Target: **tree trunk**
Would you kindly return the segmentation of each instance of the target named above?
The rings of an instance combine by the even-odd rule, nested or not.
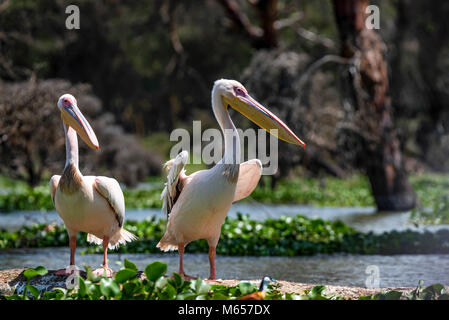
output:
[[[345,97],[355,111],[355,126],[359,132],[355,132],[360,146],[357,156],[359,166],[364,169],[370,181],[372,192],[379,210],[397,211],[410,209],[416,206],[416,196],[408,180],[404,168],[398,139],[393,123],[391,113],[391,100],[388,93],[389,87],[386,61],[384,56],[385,44],[376,32],[365,27],[365,21],[367,17],[365,10],[369,4],[367,0],[333,0],[334,9],[342,46],[341,55],[345,58],[359,60],[348,75],[347,91]]]

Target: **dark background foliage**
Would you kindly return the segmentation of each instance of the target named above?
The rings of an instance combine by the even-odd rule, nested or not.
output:
[[[78,98],[81,108],[92,120],[103,148],[101,153],[83,152],[81,163],[86,173],[95,170],[109,171],[122,182],[132,185],[150,175],[159,173],[161,161],[168,154],[161,154],[150,138],[160,133],[168,143],[168,132],[177,127],[190,128],[191,120],[203,120],[203,127],[216,127],[210,107],[210,92],[214,79],[233,78],[242,81],[253,95],[285,120],[309,144],[306,153],[299,152],[284,144],[281,149],[279,177],[298,173],[290,170],[300,165],[311,176],[332,174],[343,178],[355,170],[364,170],[359,155],[363,144],[348,132],[363,131],[365,127],[348,108],[342,94],[345,89],[344,75],[351,71],[351,66],[338,58],[343,48],[334,10],[339,1],[323,0],[238,0],[174,1],[170,0],[116,1],[13,0],[1,1],[0,10],[0,125],[2,173],[26,179],[35,184],[42,176],[61,169],[63,152],[62,129],[56,111],[57,97],[64,92],[70,92]],[[448,23],[449,5],[442,1],[385,0],[372,2],[381,8],[381,29],[377,31],[384,43],[391,100],[391,111],[406,172],[419,172],[424,170],[445,171],[449,168],[449,113],[446,106],[449,96],[447,69],[449,58]],[[81,14],[81,30],[66,30],[65,25],[65,7],[70,4],[78,4]],[[240,126],[247,126],[246,118],[232,115]],[[45,148],[50,144],[55,146],[51,152]]]

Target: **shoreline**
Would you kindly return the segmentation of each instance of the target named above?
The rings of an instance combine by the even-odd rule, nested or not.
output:
[[[327,296],[338,295],[346,299],[356,299],[361,296],[373,295],[377,293],[394,290],[402,292],[406,295],[416,288],[412,287],[391,287],[375,289],[369,289],[361,287],[332,285],[325,285],[324,291]],[[16,289],[20,293],[23,289],[26,283],[26,279],[23,274],[24,268],[17,268],[13,269],[6,269],[0,270],[0,295],[12,295]],[[56,270],[49,270],[48,274],[42,277],[41,276],[31,279],[30,284],[34,285],[40,290],[48,291],[56,287],[60,287],[65,288],[66,276],[59,276],[54,274]],[[318,284],[311,284],[280,280],[278,280],[279,290],[283,293],[291,293],[304,294],[304,290],[309,290]],[[234,286],[238,285],[240,281],[247,281],[259,283],[261,279],[257,280],[218,279],[213,281],[205,280],[207,282],[213,284],[220,284],[228,286]],[[445,288],[449,289],[449,285]],[[144,274],[140,272],[141,276]]]

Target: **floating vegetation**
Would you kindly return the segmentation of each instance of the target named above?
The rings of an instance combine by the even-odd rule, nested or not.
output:
[[[222,227],[220,244],[217,248],[217,254],[237,256],[241,255],[260,256],[293,256],[336,253],[340,252],[358,254],[412,254],[435,253],[449,253],[449,230],[441,230],[437,232],[393,231],[380,234],[358,232],[339,221],[330,222],[320,219],[310,219],[303,216],[289,217],[283,216],[278,219],[269,219],[262,221],[251,220],[248,216],[239,214],[236,219],[226,218],[225,222]],[[0,231],[0,248],[12,248],[51,247],[68,246],[68,236],[64,226],[54,224],[50,225],[41,224],[30,226],[26,226],[15,232]],[[123,253],[162,253],[156,246],[165,231],[165,220],[153,218],[141,222],[129,221],[125,222],[126,229],[138,236],[138,240],[116,249]],[[186,248],[186,252],[197,253],[208,253],[207,241],[201,240],[190,243]],[[88,246],[85,233],[79,233],[77,240],[78,246],[85,246],[85,253],[100,253],[103,249],[99,246]]]
[[[241,281],[237,286],[227,286],[219,284],[211,284],[199,278],[191,281],[186,281],[177,273],[173,273],[171,277],[166,277],[167,264],[157,261],[146,266],[143,273],[138,271],[137,266],[132,262],[125,259],[123,268],[117,272],[113,278],[100,277],[94,276],[90,267],[86,267],[86,277],[77,276],[77,285],[72,288],[55,288],[49,291],[41,291],[29,282],[32,278],[45,276],[48,272],[46,268],[41,266],[34,269],[27,269],[24,273],[27,279],[25,288],[21,294],[17,292],[8,296],[0,296],[0,299],[11,300],[237,300],[258,291],[257,284],[251,282]],[[417,288],[407,295],[402,292],[393,290],[382,292],[372,295],[359,297],[358,300],[449,300],[449,295],[443,285],[436,284],[423,288],[421,281]],[[326,295],[324,286],[316,286],[309,290],[305,290],[302,294],[294,293],[283,293],[279,290],[280,286],[277,282],[269,283],[263,294],[259,296],[265,300],[346,300],[342,295]]]

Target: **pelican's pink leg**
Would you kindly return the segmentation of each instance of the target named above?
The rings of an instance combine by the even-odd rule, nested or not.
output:
[[[194,277],[186,275],[183,268],[183,263],[184,247],[185,249],[184,243],[178,243],[179,261],[179,274],[186,280],[188,280],[197,279]]]
[[[70,256],[70,266],[75,266],[75,261],[76,241],[76,233],[75,235],[71,235],[69,238]],[[74,272],[75,269],[73,268],[72,272],[67,272],[66,268],[58,270],[54,273],[57,275],[65,275],[67,276]]]
[[[216,280],[215,265],[216,247],[214,246],[209,246],[209,254],[210,272],[210,276],[208,280]]]
[[[109,238],[108,237],[104,237],[102,245],[104,250],[103,265],[106,268],[108,268],[107,251],[108,251]]]
[[[108,267],[108,263],[107,254],[109,242],[109,237],[105,236],[103,239],[102,245],[104,250],[103,264],[103,268],[99,268],[93,271],[94,275],[100,276],[104,276],[105,272],[107,277],[112,277],[114,271]]]

